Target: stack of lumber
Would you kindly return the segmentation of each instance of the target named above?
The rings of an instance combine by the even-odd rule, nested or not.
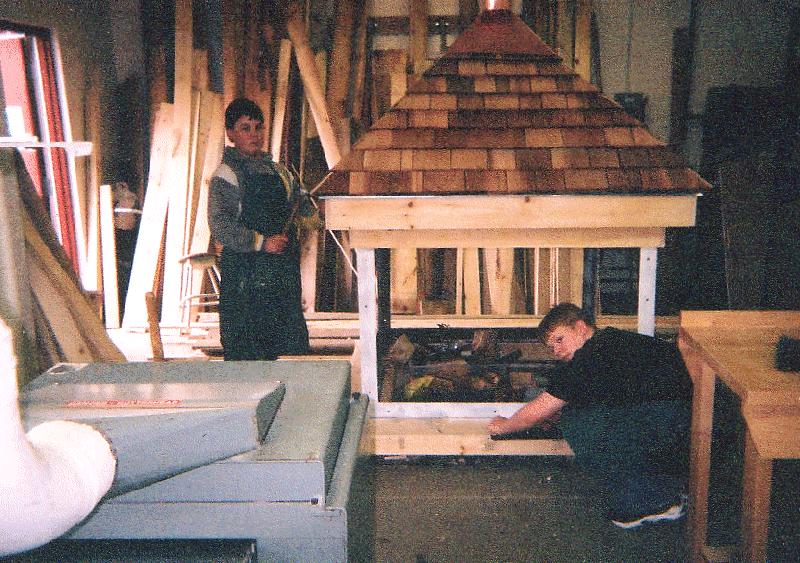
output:
[[[148,325],[145,297],[148,292],[156,293],[161,303],[161,323],[173,325],[180,324],[190,312],[182,304],[182,297],[189,287],[199,287],[202,272],[192,272],[187,263],[182,263],[181,258],[189,254],[208,251],[210,239],[206,213],[208,183],[221,158],[224,141],[223,95],[209,90],[207,53],[192,49],[192,1],[176,1],[174,94],[172,103],[162,102],[152,109],[151,150],[147,186],[122,323],[124,327],[143,327]]]

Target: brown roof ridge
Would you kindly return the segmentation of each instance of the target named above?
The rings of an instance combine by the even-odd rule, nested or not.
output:
[[[542,60],[561,60],[554,50],[541,40],[519,17],[509,10],[484,10],[472,24],[459,35],[443,56],[445,58],[484,57],[489,60],[495,59]]]

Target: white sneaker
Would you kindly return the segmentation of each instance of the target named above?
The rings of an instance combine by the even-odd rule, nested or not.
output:
[[[685,512],[685,503],[682,501],[677,504],[671,506],[662,512],[631,518],[612,519],[612,523],[619,528],[628,529],[636,528],[647,522],[672,521],[678,520],[684,516]]]

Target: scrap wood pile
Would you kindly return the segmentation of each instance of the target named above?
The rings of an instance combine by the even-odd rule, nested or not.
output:
[[[398,401],[493,402],[522,401],[526,395],[546,381],[546,374],[552,367],[552,360],[544,357],[539,347],[530,343],[511,343],[501,342],[496,331],[483,329],[475,331],[472,339],[439,338],[425,343],[415,343],[405,334],[400,335],[393,343],[384,359],[383,384],[381,388],[381,401]]]
[[[29,336],[36,349],[36,366],[30,366],[32,373],[39,373],[60,362],[80,363],[109,361],[114,362],[125,361],[125,357],[109,337],[102,322],[98,304],[94,302],[81,290],[81,286],[73,267],[58,239],[42,199],[36,191],[25,166],[19,155],[15,154],[17,175],[21,204],[21,220],[24,242],[25,266],[30,284],[34,334]]]

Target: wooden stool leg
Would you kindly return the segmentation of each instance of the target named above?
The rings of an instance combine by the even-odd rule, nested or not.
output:
[[[155,296],[153,292],[147,292],[145,295],[145,300],[147,311],[147,316],[154,361],[165,361],[162,339],[161,339],[158,309]]]
[[[772,474],[772,460],[762,458],[759,454],[748,429],[745,439],[741,527],[742,545],[741,556],[743,561],[756,562],[766,561],[766,553],[769,517]]]

